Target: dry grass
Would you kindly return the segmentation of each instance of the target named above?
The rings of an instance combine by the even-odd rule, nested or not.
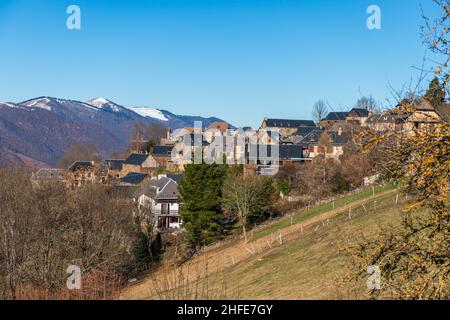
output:
[[[362,291],[354,292],[354,288],[350,288],[350,294],[345,292],[345,288],[337,288],[336,278],[345,272],[345,256],[337,250],[337,242],[345,239],[356,240],[361,233],[367,236],[375,234],[382,227],[400,225],[402,215],[399,207],[394,206],[390,203],[380,204],[376,211],[368,210],[367,214],[362,210],[354,210],[352,219],[348,220],[348,214],[344,213],[333,218],[328,225],[316,224],[304,229],[304,234],[288,240],[285,244],[275,247],[270,250],[245,261],[234,267],[228,268],[222,272],[226,274],[224,281],[228,283],[229,290],[235,289],[233,285],[234,280],[239,278],[239,294],[242,299],[344,299],[349,297],[354,298],[362,294]],[[211,288],[215,285],[210,283]],[[363,282],[360,287],[364,288]]]

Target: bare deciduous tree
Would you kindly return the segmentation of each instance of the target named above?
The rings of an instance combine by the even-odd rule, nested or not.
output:
[[[223,190],[223,201],[226,207],[232,212],[236,213],[241,223],[245,241],[247,242],[247,238],[246,227],[247,219],[252,209],[257,203],[259,200],[259,193],[261,189],[259,186],[259,177],[238,175],[229,175],[224,183]]]
[[[376,100],[371,96],[361,96],[363,97],[359,98],[356,104],[356,107],[359,108],[364,109],[370,111],[368,112],[377,113],[381,111],[381,110]]]
[[[20,167],[0,167],[0,242],[0,298],[16,298],[18,293],[23,297],[27,297],[26,291],[33,292],[35,297],[52,296],[56,293],[66,295],[61,290],[65,290],[67,265],[76,264],[82,269],[84,280],[87,276],[93,284],[109,288],[109,283],[102,282],[110,279],[109,275],[127,275],[137,270],[142,262],[136,253],[142,243],[140,239],[141,231],[139,226],[134,223],[132,214],[134,207],[129,199],[102,185],[90,185],[74,190],[66,189],[62,184],[42,183],[33,187],[30,180],[30,171]],[[88,290],[79,293],[78,298],[93,294],[96,289],[84,286],[82,290]],[[92,279],[102,274],[106,276],[102,279]],[[108,289],[102,292],[112,292]]]
[[[327,116],[328,112],[328,108],[326,102],[323,100],[319,100],[314,104],[312,114],[314,120],[317,124],[321,121]]]
[[[159,144],[161,138],[165,137],[167,128],[161,125],[155,124],[151,124],[140,121],[138,121],[133,124],[133,126],[130,137],[130,141],[128,146],[123,153],[123,157],[127,156],[132,152],[150,152],[151,147],[155,144]]]
[[[76,161],[82,160],[83,161],[99,161],[101,158],[101,156],[97,149],[96,145],[89,143],[75,143],[70,146],[65,152],[59,160],[57,164],[58,167],[67,169],[68,167]]]

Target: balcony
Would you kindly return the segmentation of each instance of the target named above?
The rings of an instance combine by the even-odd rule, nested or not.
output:
[[[152,214],[162,217],[178,217],[179,215],[179,210],[152,210]]]

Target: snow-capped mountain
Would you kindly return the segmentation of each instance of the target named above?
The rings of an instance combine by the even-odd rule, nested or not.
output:
[[[92,99],[87,101],[88,104],[96,107],[105,111],[118,112],[123,112],[127,110],[129,110],[128,109],[107,99],[99,97],[101,98],[98,98]]]
[[[70,110],[76,112],[74,111],[85,110],[83,109],[89,110],[93,112],[99,111],[100,110],[96,107],[87,103],[71,100],[65,99],[61,99],[50,97],[40,97],[29,100],[20,103],[20,105],[28,107],[34,109],[38,108],[43,109],[49,111],[61,111],[64,109]]]
[[[135,107],[130,109],[135,112],[144,117],[147,117],[157,119],[163,121],[167,121],[169,120],[164,114],[161,110],[155,108],[145,107]]]
[[[163,127],[174,129],[193,126],[194,121],[202,121],[204,127],[215,121],[223,121],[217,118],[205,118],[197,116],[184,116],[176,115],[168,111],[155,108],[139,107],[126,107],[104,98],[96,98],[85,102],[44,96],[18,103],[6,102],[0,104],[0,162],[21,162],[40,166],[45,165],[54,165],[64,152],[72,143],[87,142],[95,144],[105,157],[113,151],[122,151],[128,143],[130,138],[130,133],[135,122],[140,121],[154,125],[162,126],[159,131],[163,130]]]

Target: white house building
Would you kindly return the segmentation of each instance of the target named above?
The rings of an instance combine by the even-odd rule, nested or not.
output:
[[[169,177],[161,175],[156,179],[149,180],[144,186],[143,185],[137,200],[139,207],[143,209],[148,217],[154,219],[157,229],[163,230],[170,229],[178,229],[181,225],[181,221],[179,217],[180,200],[180,195],[178,191],[178,176],[173,176]]]

